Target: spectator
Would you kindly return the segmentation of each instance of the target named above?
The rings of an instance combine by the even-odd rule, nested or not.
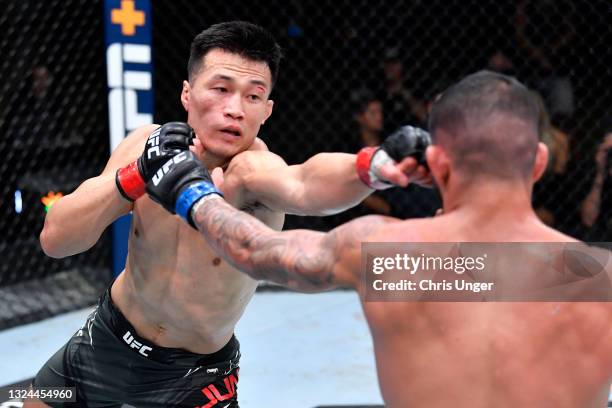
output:
[[[395,188],[377,191],[365,199],[360,206],[353,211],[351,218],[368,214],[376,214],[389,215],[399,218],[407,218],[432,216],[441,205],[438,193],[435,189],[428,189],[415,184],[410,184],[406,189]],[[370,92],[366,90],[356,92],[353,96],[353,115],[355,122],[358,126],[358,140],[360,145],[354,151],[364,146],[377,146],[384,140],[382,134],[384,114],[381,101]]]
[[[505,52],[500,49],[496,49],[490,56],[488,60],[486,69],[492,71],[507,75],[514,76],[515,74],[515,69],[514,65],[512,61]]]
[[[594,160],[595,167],[594,176],[590,185],[590,190],[581,205],[581,219],[583,224],[589,229],[587,233],[586,239],[592,241],[612,241],[612,126],[607,126],[603,140],[597,148]]]
[[[383,65],[385,80],[384,89],[382,95],[382,99],[385,116],[385,131],[390,132],[404,125],[410,125],[424,127],[427,113],[424,104],[414,96],[406,82],[404,68],[403,64],[399,58],[399,49],[393,48],[386,51],[384,58]]]
[[[571,44],[575,36],[575,29],[569,12],[564,12],[564,2],[555,2],[544,0],[518,0],[516,9],[515,22],[515,32],[518,45],[526,55],[529,66],[536,66],[536,72],[531,71],[533,85],[544,97],[548,110],[552,117],[571,117],[574,111],[574,92],[568,71],[562,69],[568,66],[566,59],[569,53]]]
[[[53,82],[53,76],[47,67],[43,65],[37,65],[32,68],[27,79],[29,87],[24,91],[24,97],[20,103],[12,108],[8,118],[7,132],[12,136],[14,148],[22,148],[31,147],[35,145],[47,148],[56,143],[60,136],[59,128],[63,121],[56,106],[51,90]]]
[[[374,96],[373,94],[366,90],[363,90],[354,95],[355,103],[354,118],[359,128],[359,134],[360,146],[375,146],[380,144],[384,118],[383,113],[383,107],[381,101]]]
[[[383,129],[383,109],[381,101],[374,96],[374,94],[367,90],[361,90],[354,93],[352,97],[353,107],[353,117],[358,127],[358,147],[353,151],[356,151],[365,146],[377,146],[382,142],[381,133]],[[367,197],[355,211],[360,213],[353,216],[355,217],[370,214],[374,214],[391,215],[392,209],[386,197],[388,194],[388,190],[379,190]]]
[[[571,215],[563,211],[571,207],[568,199],[570,186],[567,174],[568,163],[570,154],[568,134],[552,124],[541,97],[536,93],[536,99],[540,104],[540,140],[549,147],[549,155],[548,168],[539,182],[534,185],[533,203],[536,213],[545,224],[563,230],[563,224],[569,221]]]

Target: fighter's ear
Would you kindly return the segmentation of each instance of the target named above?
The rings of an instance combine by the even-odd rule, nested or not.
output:
[[[547,167],[549,157],[549,153],[548,148],[545,144],[540,142],[537,149],[536,155],[532,172],[532,177],[534,182],[538,181],[541,177],[545,171]]]
[[[425,154],[426,160],[436,185],[442,190],[446,185],[450,174],[451,164],[449,155],[443,148],[437,145],[431,145],[426,148]]]
[[[274,101],[270,99],[269,98],[266,102],[266,107],[265,116],[261,124],[263,125],[265,122],[271,115],[273,111]]]
[[[181,94],[181,102],[186,112],[187,110],[188,112],[190,97],[190,85],[188,81],[184,79]]]

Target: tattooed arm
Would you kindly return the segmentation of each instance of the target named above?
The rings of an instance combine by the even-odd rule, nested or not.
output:
[[[217,196],[211,195],[197,202],[191,212],[192,220],[211,246],[231,264],[254,279],[271,281],[295,290],[306,292],[318,292],[338,286],[347,286],[356,287],[359,281],[361,241],[385,223],[398,221],[392,218],[379,216],[369,216],[356,219],[327,233],[304,230],[295,230],[280,232],[274,231],[255,218],[236,209]]]

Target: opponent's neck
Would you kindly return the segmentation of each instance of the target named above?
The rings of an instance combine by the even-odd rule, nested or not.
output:
[[[473,214],[480,218],[485,217],[489,214],[503,215],[504,214],[511,214],[515,217],[523,215],[525,216],[534,214],[531,202],[531,187],[526,183],[522,181],[494,181],[488,180],[480,182],[470,182],[456,183],[449,185],[443,197],[444,203],[444,212],[447,213],[458,211],[465,213],[466,215]]]

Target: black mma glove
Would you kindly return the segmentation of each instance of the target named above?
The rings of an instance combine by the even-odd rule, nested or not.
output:
[[[191,216],[191,209],[197,201],[207,195],[214,194],[223,195],[214,185],[208,171],[194,153],[190,151],[182,151],[163,164],[146,184],[146,191],[152,199],[160,204],[171,213],[179,215],[195,228]]]
[[[377,173],[380,168],[388,163],[395,163],[400,161],[409,156],[414,157],[418,163],[426,166],[425,155],[425,150],[431,143],[431,138],[429,133],[422,129],[410,126],[403,126],[387,137],[379,147],[365,147],[358,152],[356,165],[359,177],[365,184],[371,188],[381,190],[395,186],[384,179]]]
[[[117,187],[122,196],[133,202],[145,193],[145,185],[164,163],[170,158],[183,151],[188,150],[190,145],[192,145],[195,134],[193,130],[188,124],[181,122],[168,122],[151,133],[147,140],[143,154],[135,161],[128,165],[117,170],[115,179]]]

